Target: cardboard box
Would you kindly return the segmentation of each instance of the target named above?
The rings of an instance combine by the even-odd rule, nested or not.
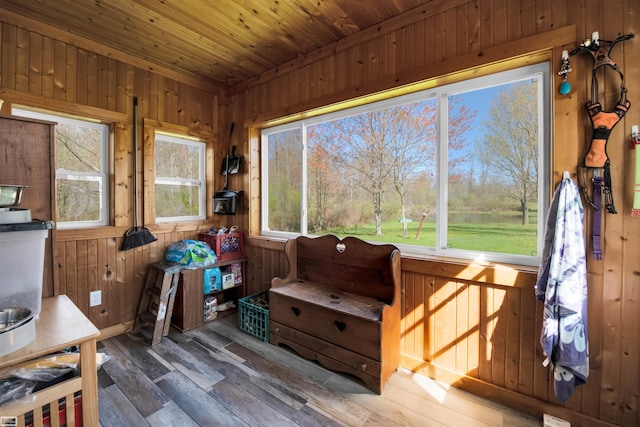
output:
[[[222,287],[223,289],[227,289],[231,288],[235,286],[234,278],[234,274],[230,273],[228,273],[222,275]]]

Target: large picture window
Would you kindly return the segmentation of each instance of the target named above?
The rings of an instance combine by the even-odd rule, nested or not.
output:
[[[56,228],[61,229],[78,228],[109,225],[109,196],[108,163],[109,129],[107,125],[85,120],[58,115],[54,113],[36,111],[20,108],[12,108],[13,115],[44,120],[57,123],[55,130],[55,166]]]
[[[548,195],[549,124],[548,63],[542,63],[474,79],[262,130],[262,234],[285,237],[331,233],[342,237],[352,235],[365,240],[394,243],[406,253],[438,255],[535,265],[539,261]]]
[[[203,142],[155,132],[155,184],[156,222],[195,220],[200,220],[206,218],[205,150],[207,145]]]

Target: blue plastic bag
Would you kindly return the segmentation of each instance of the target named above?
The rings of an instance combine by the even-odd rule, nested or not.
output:
[[[165,258],[167,261],[183,265],[187,268],[202,268],[217,262],[217,258],[214,251],[211,248],[206,242],[195,240],[182,240],[170,244],[166,251]]]

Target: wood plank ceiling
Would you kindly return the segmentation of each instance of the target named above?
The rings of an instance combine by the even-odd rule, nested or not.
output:
[[[1,0],[0,12],[17,14],[51,25],[162,67],[211,83],[221,88],[229,88],[294,59],[328,45],[345,37],[426,4],[437,0]]]

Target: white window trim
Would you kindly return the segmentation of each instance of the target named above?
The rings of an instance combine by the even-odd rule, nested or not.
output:
[[[206,143],[199,140],[195,140],[191,138],[172,135],[156,131],[155,134],[155,141],[163,141],[191,146],[198,148],[198,175],[201,179],[189,179],[170,177],[158,177],[156,172],[154,186],[159,184],[166,185],[175,185],[194,186],[199,188],[198,215],[188,216],[161,217],[156,214],[156,223],[180,222],[206,219]],[[156,160],[155,151],[154,153],[154,163]],[[156,193],[156,203],[158,202]]]
[[[543,244],[550,185],[550,155],[551,121],[550,106],[551,102],[549,62],[542,62],[531,65],[409,94],[365,105],[285,124],[262,130],[261,135],[261,165],[268,165],[268,135],[299,129],[302,133],[303,155],[306,155],[306,127],[315,124],[383,108],[387,108],[413,101],[435,98],[438,104],[437,113],[437,131],[438,135],[436,184],[438,191],[436,206],[436,247],[409,245],[394,243],[404,254],[421,257],[438,257],[457,258],[482,262],[493,262],[509,264],[539,266]],[[448,96],[512,82],[532,79],[538,78],[539,110],[539,134],[542,141],[539,145],[537,240],[537,255],[529,256],[446,248],[447,235],[448,185],[441,185],[448,182],[447,132]],[[268,181],[268,168],[263,167],[261,173],[261,235],[271,237],[288,239],[307,234],[305,205],[301,199],[302,210],[301,233],[277,231],[268,229]],[[306,188],[306,156],[303,164],[303,189]],[[303,190],[303,199],[307,192]]]

